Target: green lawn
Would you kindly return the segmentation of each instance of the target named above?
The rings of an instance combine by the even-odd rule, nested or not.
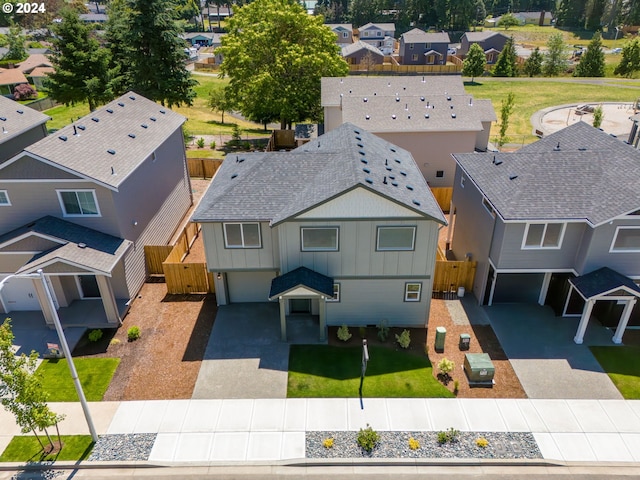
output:
[[[287,397],[291,398],[308,397],[359,397],[359,390],[362,348],[358,347],[338,347],[319,345],[292,345],[290,351],[288,385]],[[369,347],[370,358],[363,387],[363,397],[451,397],[454,395],[433,377],[431,364],[427,357],[382,347]]]
[[[87,401],[101,401],[120,362],[120,358],[84,358],[73,360]],[[49,401],[55,402],[78,401],[77,396],[67,363],[66,359],[59,360],[45,360],[37,370],[44,376],[42,383],[49,396]]]
[[[50,455],[46,455],[35,437],[31,436],[14,436],[0,457],[0,462],[25,462],[62,461],[76,461],[85,459],[90,455],[93,445],[91,436],[79,435],[68,436],[62,435],[61,438],[63,445],[62,449],[58,454]],[[58,441],[53,427],[49,432],[53,441]],[[46,436],[43,433],[40,437],[43,444],[47,447],[48,443]]]
[[[640,399],[640,347],[630,346],[593,346],[589,348],[625,399]]]
[[[491,28],[485,28],[484,30],[500,32],[508,36],[513,36],[516,43],[524,44],[530,47],[545,47],[550,36],[559,33],[563,36],[565,42],[569,48],[578,45],[587,46],[593,36],[594,32],[579,30],[574,31],[562,29],[557,29],[550,26],[526,25],[511,27],[507,30],[501,27]],[[603,47],[608,49],[622,46],[627,39],[623,39],[621,34],[617,40],[611,39],[602,39]]]

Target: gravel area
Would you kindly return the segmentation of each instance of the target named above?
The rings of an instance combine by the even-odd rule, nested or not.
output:
[[[146,434],[126,434],[108,435],[100,436],[88,460],[91,461],[129,461],[148,460],[150,454],[156,438],[156,433],[148,433]]]
[[[543,458],[532,433],[500,432],[460,432],[456,441],[443,444],[439,444],[437,438],[437,432],[379,432],[380,440],[372,452],[368,453],[357,444],[357,432],[343,432],[318,431],[306,433],[306,458],[434,458],[531,459]],[[412,436],[421,445],[415,450],[409,449],[409,440]],[[489,442],[484,449],[476,445],[476,439],[484,437]],[[334,445],[330,448],[324,448],[323,441],[328,438],[334,438]]]

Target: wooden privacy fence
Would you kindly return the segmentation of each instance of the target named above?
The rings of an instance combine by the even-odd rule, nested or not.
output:
[[[164,273],[163,268],[163,263],[174,247],[170,245],[145,245],[144,249],[147,273],[151,275],[161,275]]]
[[[445,296],[453,294],[457,291],[459,287],[463,287],[469,292],[472,288],[477,266],[477,262],[473,261],[456,261],[436,260],[433,285],[433,297]]]
[[[191,177],[212,178],[223,161],[215,159],[197,158],[188,158],[187,163],[189,175]]]
[[[443,212],[449,212],[452,198],[453,187],[431,187],[431,191]]]
[[[362,65],[349,65],[350,72],[355,73],[389,73],[408,74],[412,73],[425,74],[457,74],[461,72],[461,65],[406,65],[384,64],[377,64],[366,68]]]

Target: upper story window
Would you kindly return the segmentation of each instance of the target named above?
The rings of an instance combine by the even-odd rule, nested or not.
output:
[[[10,206],[11,204],[9,199],[8,192],[5,190],[0,190],[0,206]]]
[[[339,230],[337,227],[301,227],[301,246],[302,251],[337,251],[339,243],[338,244]]]
[[[409,44],[409,49],[414,49],[414,44],[412,43]]]
[[[531,223],[526,226],[523,240],[522,249],[559,249],[561,246],[566,226],[566,223]]]
[[[414,61],[417,61],[418,59],[418,55],[416,54],[412,54],[411,58],[413,62]]]
[[[617,226],[610,249],[610,252],[640,252],[640,227],[630,226]]]
[[[381,31],[377,31],[376,34],[376,36],[380,37],[382,36],[382,32]]]
[[[349,37],[349,33],[347,32],[342,32],[342,36],[343,38],[347,38]]]
[[[488,202],[486,198],[483,197],[482,202],[483,207],[487,210],[490,215],[495,218],[496,215],[494,210],[490,203]]]
[[[363,36],[365,37],[369,37],[369,33],[370,32],[366,31],[364,33],[363,31]]]
[[[400,227],[378,227],[377,234],[377,251],[398,251],[413,250],[415,242],[415,233],[416,227],[412,226],[404,226]]]
[[[63,216],[67,217],[88,216],[100,216],[98,205],[94,190],[57,190],[60,204],[63,212]]]
[[[431,47],[431,43],[426,43],[425,46],[426,49],[430,49]]]
[[[224,230],[225,244],[225,248],[261,248],[261,242],[260,227],[259,223],[223,223]]]

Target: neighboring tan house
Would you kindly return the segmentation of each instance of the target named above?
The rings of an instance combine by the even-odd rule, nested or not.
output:
[[[37,89],[42,89],[44,86],[44,82],[50,73],[56,72],[53,67],[35,67],[28,76],[28,77]]]
[[[470,258],[478,262],[473,291],[480,304],[525,302],[551,306],[557,315],[583,317],[575,339],[580,344],[591,312],[607,325],[619,326],[613,341],[619,342],[640,290],[635,284],[640,282],[640,155],[637,149],[583,122],[578,122],[513,153],[494,153],[454,154],[457,164],[453,203],[456,213],[451,248],[456,259]],[[631,320],[636,324],[640,324],[640,308],[636,307]]]
[[[385,45],[385,37],[390,37],[393,39],[395,36],[395,25],[392,23],[368,23],[362,26],[358,29],[359,35],[359,40],[363,41],[377,48],[383,48]]]
[[[8,69],[4,69],[0,68],[0,95],[7,96],[13,95],[16,86],[22,84],[28,84],[28,81],[24,74],[17,68]]]
[[[448,211],[454,179],[455,162],[450,155],[455,152],[470,152],[487,149],[491,124],[496,118],[491,102],[487,100],[478,100],[465,93],[461,76],[392,76],[388,77],[347,77],[323,78],[321,86],[321,104],[324,109],[325,132],[331,131],[346,122],[357,124],[390,142],[410,151],[424,177],[432,189],[443,188],[436,196],[442,209]]]
[[[110,325],[118,325],[129,303],[142,287],[146,277],[144,245],[167,245],[192,203],[192,196],[186,161],[182,127],[185,117],[131,92],[27,147],[0,165],[0,191],[2,195],[0,222],[0,277],[15,273],[28,274],[42,268],[54,292],[54,302],[60,308],[76,302],[101,299],[103,316]],[[39,302],[43,292],[36,280],[14,277],[0,293],[0,307],[4,313],[14,310],[39,310],[42,304],[46,322],[53,320],[46,301]]]
[[[370,66],[383,63],[384,59],[384,55],[378,48],[374,47],[367,43],[362,41],[358,41],[349,45],[342,47],[341,53],[343,58],[346,60],[349,65],[359,65]]]
[[[477,43],[483,50],[486,56],[487,64],[494,64],[497,60],[498,56],[504,47],[509,37],[499,32],[487,31],[481,32],[465,32],[461,38],[461,44],[460,49],[458,49],[457,55],[464,58],[467,54],[471,45]]]
[[[202,16],[205,17],[205,16],[211,21],[220,21],[225,20],[233,16],[233,9],[226,6],[222,6],[218,7],[212,3],[207,7],[202,9]]]
[[[25,60],[17,65],[17,67],[24,75],[29,76],[32,72],[32,71],[38,67],[54,67],[50,60],[46,55],[42,54],[32,54]]]
[[[22,105],[5,97],[0,96],[0,165],[14,155],[21,151],[27,146],[45,137],[47,134],[46,122],[51,118],[48,116],[28,107]],[[0,193],[0,212],[2,212],[3,197]]]
[[[399,51],[400,63],[404,65],[439,65],[446,64],[448,46],[450,42],[449,36],[446,32],[430,33],[425,32],[417,28],[415,28],[401,35]]]
[[[344,46],[353,43],[353,31],[352,24],[326,24],[336,35],[337,39],[336,40],[340,46]]]
[[[520,21],[522,25],[528,25],[551,26],[553,17],[551,12],[538,11],[536,12],[518,12],[513,15]]]
[[[192,221],[201,223],[208,269],[214,276],[217,304],[279,301],[281,326],[286,327],[286,316],[295,313],[318,315],[321,338],[327,325],[360,325],[377,324],[385,318],[391,326],[424,327],[428,320],[439,228],[447,222],[409,152],[365,131],[360,127],[347,123],[289,152],[252,153],[227,156],[193,215]]]

